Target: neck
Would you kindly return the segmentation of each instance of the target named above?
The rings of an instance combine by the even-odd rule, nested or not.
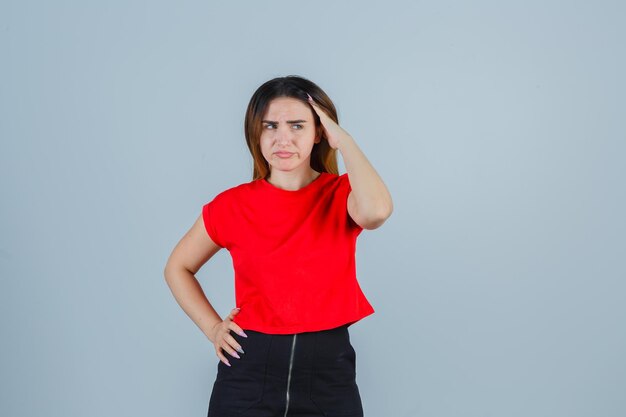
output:
[[[322,174],[312,169],[310,169],[304,173],[286,172],[285,171],[273,170],[266,179],[268,182],[278,188],[292,191],[297,190],[306,186],[316,179],[320,174]]]

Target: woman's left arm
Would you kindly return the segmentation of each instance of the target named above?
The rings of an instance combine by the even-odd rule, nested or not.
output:
[[[350,134],[333,121],[309,96],[309,101],[318,115],[326,133],[326,136],[331,147],[340,151],[344,161],[352,190],[348,195],[347,208],[350,215],[355,222],[365,229],[375,229],[381,226],[391,214],[393,210],[393,204],[391,196],[383,181]]]

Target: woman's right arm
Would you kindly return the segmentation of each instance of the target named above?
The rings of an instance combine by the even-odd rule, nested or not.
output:
[[[214,345],[218,357],[225,363],[230,366],[227,358],[223,355],[222,350],[227,351],[232,357],[239,357],[234,349],[241,351],[241,347],[228,331],[232,330],[244,335],[243,330],[231,320],[237,313],[238,309],[233,309],[226,319],[222,320],[208,300],[195,276],[198,270],[216,253],[222,248],[208,236],[201,214],[191,228],[176,245],[168,259],[164,271],[165,279],[177,302],[184,311]]]

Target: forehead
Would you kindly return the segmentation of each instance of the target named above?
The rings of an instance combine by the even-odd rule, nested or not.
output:
[[[274,120],[288,119],[296,118],[306,120],[312,120],[312,110],[310,106],[299,100],[289,97],[279,97],[272,100],[269,104],[264,118]]]

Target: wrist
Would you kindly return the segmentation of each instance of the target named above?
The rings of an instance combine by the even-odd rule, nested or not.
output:
[[[344,150],[349,147],[355,143],[353,137],[348,134],[347,134],[342,137],[340,141],[338,141],[337,148],[338,152],[339,151],[343,154]]]
[[[218,325],[222,323],[224,321],[221,321],[221,320],[208,327],[210,328],[209,329],[205,334],[209,340],[213,343],[215,339],[215,334],[217,330]]]

